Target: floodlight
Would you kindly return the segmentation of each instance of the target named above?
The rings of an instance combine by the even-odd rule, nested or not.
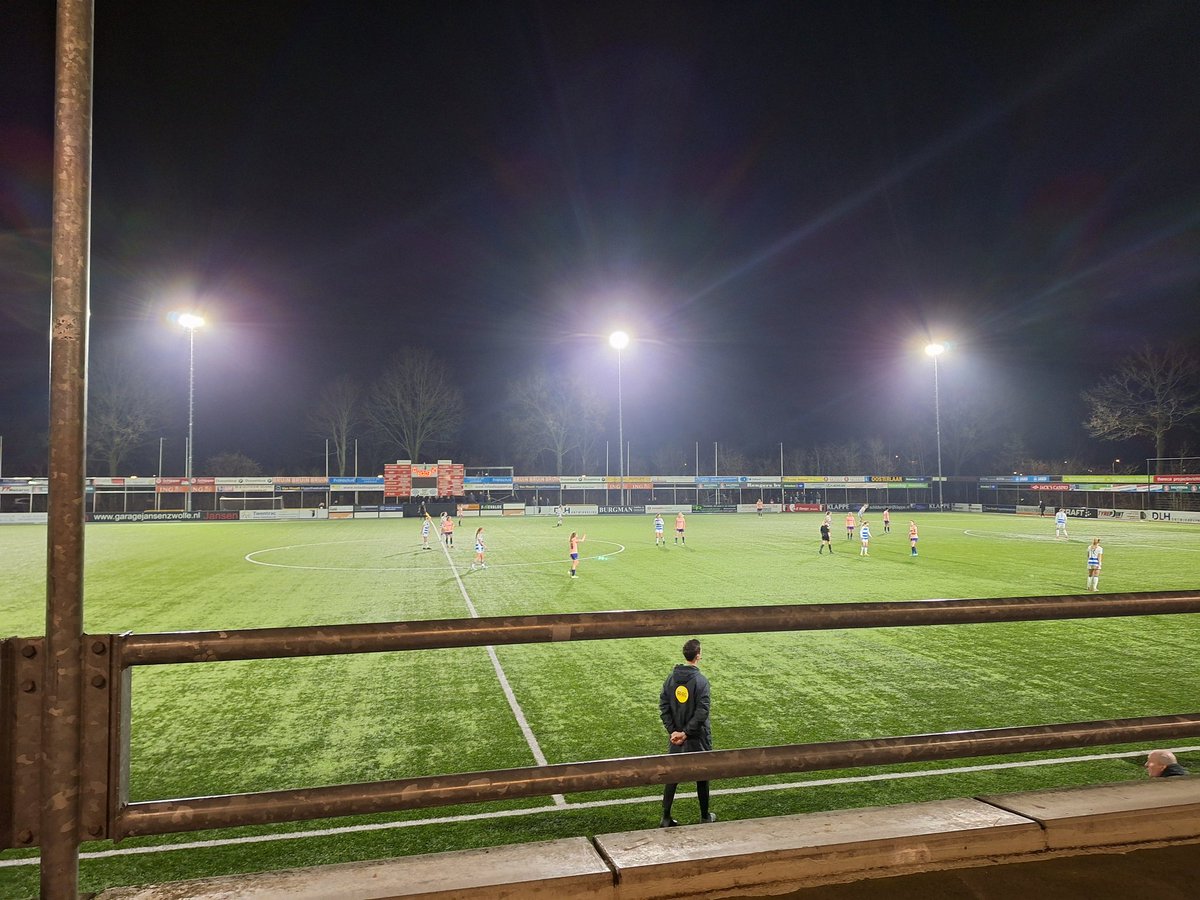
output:
[[[628,346],[630,339],[629,335],[623,331],[615,331],[610,335],[609,340],[610,345],[619,351]]]
[[[931,343],[925,346],[925,353],[932,357],[936,357],[944,353],[948,347],[943,343]]]
[[[202,316],[192,313],[180,313],[177,318],[177,322],[183,327],[189,330],[194,330],[204,326],[205,321]]]

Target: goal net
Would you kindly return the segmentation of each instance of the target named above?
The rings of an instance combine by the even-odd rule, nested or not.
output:
[[[223,511],[242,510],[283,510],[283,497],[278,495],[261,497],[248,497],[221,495],[218,499],[218,508]]]

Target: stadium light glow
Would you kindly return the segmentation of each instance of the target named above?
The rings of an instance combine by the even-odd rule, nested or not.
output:
[[[622,350],[630,343],[630,336],[624,331],[618,330],[611,333],[609,343],[617,352],[617,384],[618,406],[619,450],[620,505],[625,505],[625,446],[623,436],[623,413],[621,375],[621,360]]]
[[[940,342],[931,342],[925,346],[925,353],[932,358],[934,366],[935,429],[936,435],[939,509],[943,508],[943,490],[942,459],[940,433],[940,403],[938,377],[938,357],[948,350],[947,344]]]
[[[189,338],[189,385],[188,408],[188,433],[185,460],[185,477],[188,486],[185,495],[185,510],[190,512],[192,507],[193,447],[194,415],[194,340],[196,330],[204,326],[206,322],[202,316],[189,312],[172,314],[174,321],[187,330]]]

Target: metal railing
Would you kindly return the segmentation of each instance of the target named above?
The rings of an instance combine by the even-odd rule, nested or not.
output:
[[[1154,742],[1200,736],[1200,713],[1063,724],[1044,724],[992,729],[581,762],[345,785],[130,803],[128,797],[132,668],[138,666],[667,636],[1018,622],[1191,613],[1200,612],[1200,591],[1131,594],[686,609],[480,618],[187,633],[85,636],[83,643],[82,730],[80,841],[333,817],[698,780],[779,774],[1136,742]],[[0,643],[1,720],[13,726],[0,731],[0,762],[11,786],[8,821],[0,822],[0,848],[38,844],[40,708],[37,697],[43,639],[14,639]]]

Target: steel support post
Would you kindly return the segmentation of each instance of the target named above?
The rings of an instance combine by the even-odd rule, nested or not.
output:
[[[50,900],[77,900],[78,888],[81,702],[81,645],[83,621],[84,504],[90,214],[93,0],[58,0],[56,42],[51,269],[49,481],[46,634],[42,700],[41,785],[41,896]]]

